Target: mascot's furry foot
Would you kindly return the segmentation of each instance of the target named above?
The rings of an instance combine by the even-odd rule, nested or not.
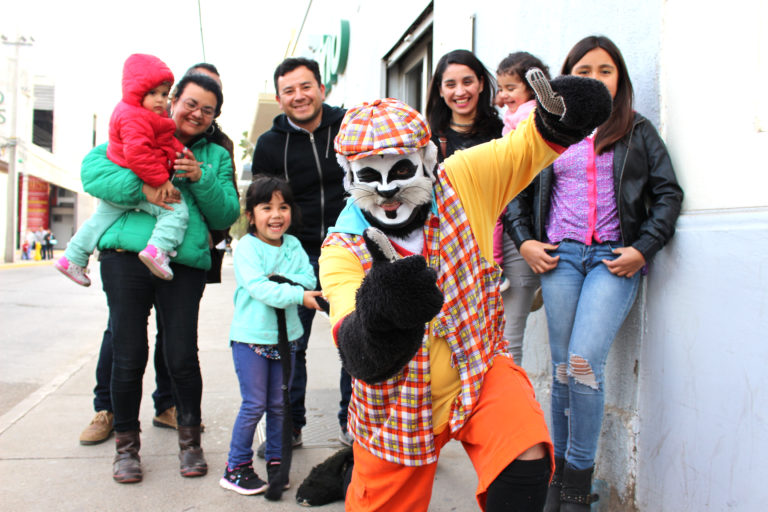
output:
[[[297,491],[296,498],[298,504],[307,507],[323,505],[344,499],[351,475],[353,464],[353,451],[351,447],[345,447],[312,469],[307,478],[302,482]]]

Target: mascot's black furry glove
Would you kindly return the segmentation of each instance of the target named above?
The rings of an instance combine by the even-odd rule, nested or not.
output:
[[[374,228],[368,228],[363,235],[373,259],[372,268],[363,280],[356,294],[356,309],[344,319],[337,333],[337,341],[343,365],[352,376],[370,384],[380,382],[392,377],[402,370],[420,349],[425,330],[425,324],[437,315],[442,307],[444,298],[436,283],[436,272],[428,267],[422,256],[411,256],[399,259],[384,233]]]
[[[534,118],[537,129],[543,138],[556,144],[566,147],[580,141],[589,135],[609,117],[612,109],[612,99],[607,89],[600,81],[588,78],[566,75],[547,81],[543,73],[537,68],[532,68],[526,74],[526,78],[536,94],[537,106]]]

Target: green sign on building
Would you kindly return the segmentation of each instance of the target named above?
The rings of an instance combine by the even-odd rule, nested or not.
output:
[[[333,85],[337,82],[338,76],[344,72],[346,67],[349,48],[350,32],[349,20],[340,20],[339,33],[332,35],[324,35],[320,61],[321,72],[327,95],[332,89]]]

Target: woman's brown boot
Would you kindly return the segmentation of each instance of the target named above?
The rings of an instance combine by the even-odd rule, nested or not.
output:
[[[140,439],[139,430],[134,431],[120,432],[115,432],[116,446],[116,454],[113,463],[113,479],[119,483],[133,483],[140,482],[143,476],[140,461],[139,451],[140,449]]]
[[[178,425],[180,472],[183,477],[198,477],[207,474],[208,468],[207,464],[204,458],[203,451],[200,445],[201,437],[201,426],[186,426]]]

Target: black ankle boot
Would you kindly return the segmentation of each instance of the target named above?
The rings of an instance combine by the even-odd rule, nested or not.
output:
[[[590,509],[590,504],[598,501],[599,495],[590,493],[594,466],[584,470],[577,470],[565,463],[563,474],[563,480],[560,498],[561,503],[560,512],[588,512]]]
[[[560,495],[562,487],[563,470],[565,462],[563,458],[555,457],[555,471],[547,491],[545,506],[542,512],[560,512]]]
[[[207,464],[204,458],[203,451],[200,445],[201,426],[185,426],[179,425],[178,429],[180,472],[183,477],[197,477],[207,474],[208,468]]]
[[[133,483],[140,482],[143,477],[140,461],[139,453],[140,447],[140,439],[139,430],[134,431],[120,432],[115,432],[116,448],[116,454],[113,463],[113,479],[119,483]]]

